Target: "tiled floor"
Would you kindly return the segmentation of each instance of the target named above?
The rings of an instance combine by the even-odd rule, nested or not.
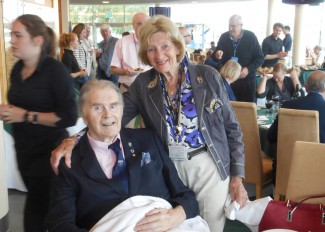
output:
[[[20,191],[14,190],[8,190],[9,196],[9,214],[10,232],[23,232],[23,208],[25,203],[26,193]]]
[[[26,193],[20,191],[14,190],[9,190],[9,214],[10,228],[10,232],[23,232],[23,209],[26,196]],[[250,231],[248,230],[243,230],[243,227],[239,224],[241,223],[237,222],[230,221],[228,219],[224,232],[230,231],[228,232],[239,232]],[[248,192],[248,195],[251,197],[255,195],[255,185],[245,184],[245,187]],[[263,196],[267,196],[272,194],[273,190],[273,185],[269,184],[271,185],[266,186],[265,190],[263,192]]]

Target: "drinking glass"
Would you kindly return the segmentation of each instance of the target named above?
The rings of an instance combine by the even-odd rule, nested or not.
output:
[[[265,105],[267,109],[266,111],[267,115],[265,116],[269,117],[272,113],[272,107],[274,103],[272,100],[266,100]]]

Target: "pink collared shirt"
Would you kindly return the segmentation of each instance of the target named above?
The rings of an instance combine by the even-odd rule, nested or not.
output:
[[[117,157],[113,150],[107,148],[112,143],[102,142],[94,139],[87,133],[88,138],[90,145],[94,151],[94,152],[99,163],[103,171],[109,180],[110,178],[111,180],[114,166],[116,162]],[[120,135],[119,133],[116,137],[113,142],[115,142],[117,138],[119,138],[121,142]],[[123,146],[122,148],[122,144],[120,141],[120,146],[124,157]]]
[[[134,33],[131,33],[131,34],[123,37],[116,42],[114,51],[111,63],[111,66],[115,66],[116,67],[130,70],[134,69],[139,68],[143,69],[145,71],[151,68],[151,66],[143,64],[138,56],[139,48],[140,50],[140,45],[138,39]],[[137,76],[135,75],[131,76],[119,75],[119,82],[128,85],[126,86],[130,86],[136,78]]]

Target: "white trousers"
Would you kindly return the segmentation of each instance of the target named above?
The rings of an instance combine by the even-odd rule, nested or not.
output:
[[[225,216],[224,207],[229,190],[229,176],[224,182],[221,178],[216,165],[210,153],[206,152],[193,157],[191,160],[177,161],[173,160],[179,175],[185,185],[192,189],[195,193],[199,204],[200,215],[208,224],[211,232],[223,232],[226,218]]]

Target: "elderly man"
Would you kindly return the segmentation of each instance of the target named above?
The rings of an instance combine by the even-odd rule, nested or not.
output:
[[[275,23],[273,26],[273,33],[269,36],[264,39],[262,43],[262,50],[264,55],[264,59],[265,59],[263,64],[262,67],[273,67],[279,60],[280,59],[286,57],[288,53],[284,51],[283,42],[279,37],[282,32],[284,27],[282,23]]]
[[[257,38],[253,32],[246,30],[242,29],[243,24],[241,16],[237,15],[232,15],[229,20],[229,31],[222,34],[212,57],[214,61],[218,63],[220,67],[224,65],[228,60],[233,60],[238,62],[242,67],[241,73],[239,79],[231,85],[237,101],[256,102],[256,71],[259,66],[261,66],[264,60],[262,51],[259,44]]]
[[[288,101],[283,102],[281,107],[284,108],[304,110],[315,110],[319,112],[319,119],[320,141],[321,143],[325,143],[325,73],[321,71],[313,71],[308,78],[305,84],[306,91],[309,92],[307,96],[299,99]],[[278,118],[276,119],[270,128],[268,132],[268,140],[271,142],[277,142]]]
[[[152,209],[140,215],[132,215],[119,225],[113,225],[123,229],[118,231],[131,231],[127,228],[131,227],[132,231],[165,231],[182,225],[185,219],[193,218],[198,215],[198,203],[195,198],[194,192],[189,189],[182,183],[172,162],[169,158],[160,140],[148,129],[121,129],[121,122],[123,111],[123,98],[118,88],[113,83],[102,80],[91,80],[82,88],[79,101],[80,113],[89,130],[82,136],[80,141],[73,151],[72,160],[73,166],[69,169],[62,160],[59,166],[60,174],[53,179],[50,208],[47,218],[47,223],[50,231],[66,232],[75,231],[88,231],[92,228],[96,228],[100,231],[117,231],[111,227],[104,229],[102,223],[95,225],[107,213],[124,201],[132,196],[142,195],[160,198],[158,202],[164,199],[173,206],[169,208],[161,208],[153,205]],[[134,218],[140,219],[133,225],[127,225]],[[142,197],[140,201],[145,201],[146,197]],[[197,223],[204,223],[201,219]],[[108,224],[112,218],[108,218]],[[134,205],[129,207],[133,209]]]
[[[98,66],[97,75],[98,79],[102,79],[111,81],[117,85],[118,85],[118,75],[114,74],[111,74],[110,70],[111,62],[116,42],[119,40],[111,35],[111,26],[107,24],[103,24],[100,28],[100,32],[104,40],[99,43],[98,44],[98,48],[102,50],[101,51],[96,53],[96,57],[98,61]]]
[[[119,75],[119,83],[121,83],[120,88],[122,92],[126,92],[129,87],[141,71],[145,71],[151,68],[150,66],[142,64],[139,57],[138,58],[138,53],[140,45],[138,39],[137,34],[140,27],[145,21],[149,19],[148,15],[140,12],[134,15],[132,20],[133,28],[135,32],[130,34],[131,35],[124,36],[116,43],[114,52],[111,64],[111,70],[110,68],[111,73]]]

